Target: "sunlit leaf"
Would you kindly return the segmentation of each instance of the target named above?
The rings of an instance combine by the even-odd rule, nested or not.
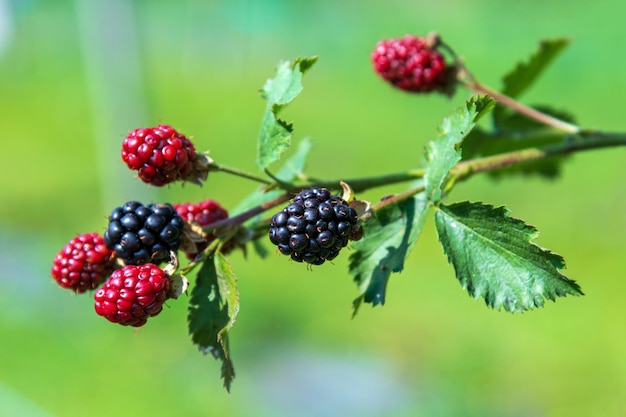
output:
[[[494,100],[487,96],[473,96],[465,105],[458,108],[448,117],[444,120],[439,129],[439,136],[434,140],[428,143],[425,150],[427,164],[425,177],[426,191],[427,198],[431,201],[438,201],[442,195],[442,185],[449,172],[461,159],[461,150],[459,146],[463,139],[474,127],[479,118],[490,110],[494,104]]]
[[[538,246],[532,242],[538,237],[538,230],[518,219],[512,218],[504,207],[495,207],[479,203],[462,202],[448,206],[440,205],[435,216],[438,235],[449,261],[454,267],[456,275],[462,286],[473,298],[483,298],[487,305],[495,309],[503,309],[510,312],[520,312],[543,306],[545,299],[553,300],[568,295],[583,295],[579,285],[561,274],[560,270],[566,266],[562,257]]]
[[[302,75],[316,62],[317,57],[310,58],[299,58],[293,61],[285,61],[279,64],[274,78],[268,79],[261,91],[261,95],[267,102],[266,110],[263,116],[258,138],[257,157],[258,168],[265,169],[273,162],[279,159],[281,155],[291,144],[293,126],[278,117],[278,113],[288,104],[299,95],[302,90]]]

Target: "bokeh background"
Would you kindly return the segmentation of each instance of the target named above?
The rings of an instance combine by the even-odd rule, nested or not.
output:
[[[498,89],[501,75],[534,51],[540,38],[571,37],[573,43],[522,100],[527,103],[545,103],[574,112],[582,125],[613,131],[626,130],[623,99],[626,95],[625,2],[618,0],[596,2],[471,0],[467,1],[339,1],[236,0],[230,1],[0,0],[0,416],[305,416],[534,416],[626,416],[625,256],[626,200],[624,181],[626,154],[622,148],[588,152],[568,160],[561,179],[515,178],[496,182],[480,176],[456,188],[449,201],[466,199],[508,206],[514,215],[541,229],[540,244],[565,256],[568,276],[582,284],[586,297],[561,299],[539,310],[517,315],[492,311],[462,291],[438,244],[432,222],[428,222],[402,274],[392,276],[385,307],[364,306],[355,320],[350,319],[351,301],[358,293],[347,272],[346,257],[310,271],[273,253],[265,260],[235,252],[230,258],[241,285],[241,313],[230,337],[237,375],[230,395],[221,386],[218,361],[202,356],[190,342],[186,325],[187,296],[169,303],[162,314],[138,330],[111,324],[94,314],[91,295],[75,296],[57,287],[48,274],[55,253],[77,233],[104,230],[109,210],[127,200],[182,202],[214,197],[230,210],[256,185],[224,174],[212,174],[204,187],[174,185],[161,189],[145,187],[120,161],[119,150],[123,135],[133,128],[162,122],[174,125],[220,163],[255,172],[255,140],[264,105],[257,92],[280,60],[315,54],[321,58],[304,80],[305,90],[284,115],[295,122],[295,139],[310,135],[316,144],[308,164],[309,174],[332,179],[399,171],[419,165],[423,145],[435,136],[439,121],[470,94],[463,89],[452,99],[439,96],[415,97],[392,89],[374,76],[368,60],[372,47],[381,38],[438,31],[483,82]],[[374,200],[403,187],[376,189],[362,196]]]

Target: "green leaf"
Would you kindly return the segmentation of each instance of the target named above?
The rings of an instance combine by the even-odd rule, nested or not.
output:
[[[291,182],[301,175],[306,164],[306,159],[313,146],[312,141],[308,138],[304,138],[299,144],[295,154],[285,162],[284,166],[277,172],[276,177],[285,182]],[[231,212],[235,215],[239,214],[250,209],[273,199],[283,194],[284,191],[275,189],[268,191],[266,186],[261,186],[254,191],[242,200]],[[250,227],[257,223],[261,217],[261,215],[252,218],[245,222],[246,227]]]
[[[507,73],[503,79],[504,87],[502,93],[511,97],[516,98],[535,82],[538,78],[549,65],[565,48],[571,40],[562,38],[561,39],[545,40],[540,43],[539,48],[535,53],[531,55],[527,62],[520,62],[511,72]],[[493,114],[495,124],[499,125],[502,121],[507,113],[512,111],[502,106],[497,106]]]
[[[235,375],[229,352],[228,332],[234,323],[239,309],[239,300],[236,279],[229,264],[221,253],[217,253],[214,257],[208,258],[203,264],[197,275],[197,279],[191,294],[188,317],[189,329],[194,344],[205,354],[209,354],[222,361],[221,373],[225,388],[230,392],[230,387]]]
[[[218,340],[221,341],[227,336],[227,332],[231,329],[235,322],[239,311],[239,295],[237,285],[237,280],[231,266],[225,257],[220,251],[215,254],[215,265],[220,296],[220,298],[227,307],[228,319],[229,317],[228,323],[220,331],[218,335]],[[228,350],[225,350],[225,354],[228,355]]]
[[[257,164],[259,168],[265,169],[273,162],[279,159],[281,155],[291,144],[293,125],[278,118],[278,113],[302,91],[302,75],[316,62],[317,57],[299,58],[292,62],[286,61],[279,64],[275,78],[268,79],[261,91],[261,96],[267,100],[267,106],[262,121],[258,138],[258,145]]]
[[[283,166],[275,176],[285,182],[291,182],[301,175],[306,165],[306,159],[313,146],[313,142],[310,138],[306,137],[299,142],[298,148],[293,156],[287,160]]]
[[[462,286],[474,298],[482,297],[487,305],[495,309],[503,309],[510,312],[520,312],[543,306],[545,299],[554,300],[558,297],[583,294],[579,286],[558,271],[566,267],[563,258],[532,243],[538,236],[538,230],[518,219],[512,218],[504,207],[495,208],[481,203],[462,202],[448,206],[439,205],[435,218],[439,239],[450,262],[454,267],[456,275]]]
[[[374,306],[384,303],[387,283],[392,272],[402,272],[404,265],[404,261],[417,239],[421,230],[426,217],[428,206],[423,192],[417,196],[384,207],[376,211],[374,215],[363,223],[364,237],[360,240],[352,243],[351,247],[354,251],[349,258],[349,270],[358,286],[360,294],[353,302],[353,317],[363,302],[370,303]]]
[[[461,159],[460,144],[465,136],[473,129],[478,119],[488,112],[496,102],[488,96],[473,96],[465,105],[460,107],[451,115],[445,119],[439,129],[439,136],[427,145],[425,151],[427,164],[425,177],[426,193],[429,200],[435,202],[442,198],[442,187],[449,172]]]

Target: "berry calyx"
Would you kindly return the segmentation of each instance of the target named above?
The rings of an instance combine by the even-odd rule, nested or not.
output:
[[[382,40],[377,43],[370,57],[375,71],[384,79],[397,88],[405,91],[419,93],[428,93],[434,91],[448,92],[454,79],[444,59],[443,55],[436,50],[437,40],[409,35],[403,37]]]
[[[141,180],[149,184],[160,186],[179,180],[189,180],[193,181],[194,161],[196,157],[196,151],[191,141],[172,127],[168,125],[161,124],[155,127],[133,129],[123,141],[121,156],[124,161],[130,169],[138,171],[138,175]]]
[[[149,263],[157,263],[170,260],[170,251],[177,251],[181,243],[181,238],[185,223],[175,210],[173,206],[168,203],[144,205],[136,201],[129,201],[122,206],[114,209],[109,216],[109,224],[107,229],[104,233],[104,240],[107,247],[115,251],[118,257],[127,265],[137,265]]]
[[[275,214],[270,221],[269,238],[271,242],[277,246],[280,253],[290,256],[295,262],[305,262],[310,264],[319,265],[338,256],[341,249],[347,245],[351,232],[357,228],[357,212],[340,197],[331,195],[330,190],[315,187],[301,191],[281,212]]]
[[[218,221],[228,218],[228,212],[220,204],[213,200],[208,199],[197,203],[182,203],[173,205],[181,218],[186,221],[195,223],[202,228],[210,225]],[[214,234],[210,234],[202,233],[200,239],[196,239],[189,244],[183,247],[188,258],[193,259],[203,250],[207,247],[210,242],[215,238]]]
[[[61,287],[72,290],[77,293],[82,293],[98,287],[111,272],[114,268],[114,252],[106,247],[103,237],[97,233],[86,233],[72,238],[54,258],[51,274],[54,279]]]
[[[167,297],[170,286],[169,278],[165,272],[156,265],[148,263],[143,265],[128,265],[121,269],[115,270],[101,288],[97,290],[94,296],[96,313],[110,321],[121,325],[138,327],[144,325],[149,317],[156,316],[162,311],[162,307]]]

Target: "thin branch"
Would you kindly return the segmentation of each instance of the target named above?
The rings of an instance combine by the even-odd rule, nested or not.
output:
[[[544,159],[555,156],[571,154],[577,152],[595,149],[620,146],[626,146],[626,134],[620,133],[582,132],[576,137],[558,144],[547,145],[543,147],[533,148],[529,148],[461,162],[456,165],[451,171],[451,175],[454,176],[456,181],[461,181],[466,179],[477,173],[490,171],[522,163]]]
[[[253,174],[248,173],[234,168],[223,166],[211,161],[208,165],[209,171],[220,171],[257,182],[268,185],[272,184],[272,182],[264,178],[259,177]]]
[[[471,76],[469,80],[461,81],[465,86],[475,91],[489,95],[502,105],[506,106],[527,117],[546,125],[565,132],[575,134],[582,130],[578,126],[564,121],[525,105],[516,100],[490,88],[477,81]]]

